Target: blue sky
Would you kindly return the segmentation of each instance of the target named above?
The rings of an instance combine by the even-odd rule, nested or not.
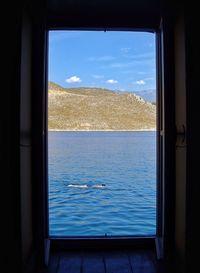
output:
[[[52,81],[66,88],[77,87],[96,87],[107,88],[112,90],[127,91],[138,91],[152,89],[156,89],[155,43],[155,34],[146,32],[116,31],[49,31],[49,65],[48,80]]]

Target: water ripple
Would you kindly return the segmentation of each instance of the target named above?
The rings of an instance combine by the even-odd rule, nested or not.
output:
[[[156,231],[156,169],[155,132],[75,132],[49,132],[49,231],[50,235],[59,236],[80,236],[117,235],[154,235]]]

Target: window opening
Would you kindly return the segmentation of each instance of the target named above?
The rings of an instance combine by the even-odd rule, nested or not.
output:
[[[56,236],[150,236],[156,234],[156,114],[156,74],[155,33],[132,31],[80,31],[49,31],[48,82],[48,180],[49,236]]]

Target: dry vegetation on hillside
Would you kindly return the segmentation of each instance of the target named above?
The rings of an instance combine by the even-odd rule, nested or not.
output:
[[[49,83],[48,109],[48,128],[54,130],[71,130],[69,131],[80,130],[131,130],[150,129],[155,128],[156,112],[156,106],[131,93],[117,92],[109,90],[97,88],[79,88],[65,89],[53,83]]]

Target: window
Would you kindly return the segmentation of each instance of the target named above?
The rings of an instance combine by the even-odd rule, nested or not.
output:
[[[160,15],[152,14],[148,16],[141,16],[141,10],[138,16],[134,17],[132,12],[125,15],[121,15],[121,22],[116,12],[110,18],[105,13],[104,22],[109,30],[116,30],[117,28],[121,31],[133,28],[138,31],[155,31],[156,35],[157,89],[157,157],[157,225],[156,236],[159,240],[160,247],[165,250],[173,240],[173,232],[174,172],[174,136],[174,96],[173,73],[173,45],[172,32],[167,22],[166,18],[160,21]],[[64,18],[61,16],[53,16],[52,13],[44,23],[41,19],[40,24],[34,26],[33,39],[33,70],[32,74],[34,95],[32,98],[33,114],[33,162],[32,171],[33,175],[34,209],[35,236],[37,239],[39,253],[43,256],[46,244],[44,239],[49,239],[48,206],[48,160],[47,153],[48,149],[47,145],[48,131],[47,121],[48,105],[48,84],[46,75],[47,69],[48,52],[47,48],[48,42],[48,30],[62,29],[81,30],[80,26],[84,29],[102,29],[102,25],[101,16],[96,15],[95,19],[83,20],[83,13],[77,20],[77,16],[72,16]],[[148,245],[154,246],[154,239],[145,237],[144,239],[128,237],[124,241],[124,237],[110,240],[104,237],[99,240],[83,239],[70,240],[70,248],[74,244],[75,247],[90,246],[95,242],[95,247],[104,247],[108,246],[107,242],[109,241],[109,247],[120,247],[124,244],[133,247],[134,243],[142,242],[143,246]],[[51,237],[50,240],[52,245],[60,247],[63,244],[69,247],[69,241]],[[134,15],[138,15],[136,11]]]
[[[68,31],[49,31],[49,39],[48,112],[48,131],[49,209],[49,235],[57,237],[98,236],[102,237],[123,236],[156,236],[156,74],[155,33],[142,31]]]

